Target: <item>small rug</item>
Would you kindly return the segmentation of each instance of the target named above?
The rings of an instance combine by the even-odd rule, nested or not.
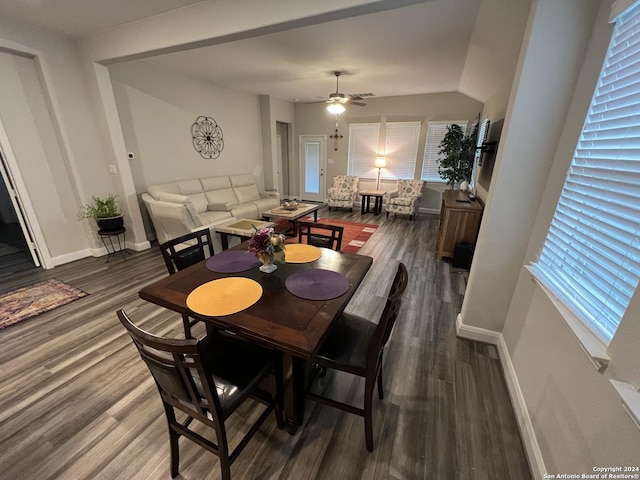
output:
[[[50,279],[31,286],[22,288],[5,294],[0,296],[0,330],[6,327],[20,322],[56,308],[88,295],[87,293],[63,282],[56,279]]]
[[[344,227],[341,251],[347,253],[356,253],[361,249],[371,236],[377,229],[379,225],[373,224],[360,223],[328,218],[319,218],[317,223],[336,225]],[[299,237],[291,238],[287,237],[287,243],[297,243]],[[289,221],[285,220],[275,221],[276,225]],[[300,220],[313,221],[312,216]]]

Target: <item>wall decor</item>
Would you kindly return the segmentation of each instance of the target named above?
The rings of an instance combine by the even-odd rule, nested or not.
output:
[[[191,128],[193,144],[194,147],[204,159],[214,159],[219,157],[224,147],[223,133],[221,128],[212,117],[203,116],[199,116]]]
[[[338,151],[338,141],[343,138],[343,135],[339,133],[338,126],[338,115],[336,115],[336,127],[333,134],[328,137],[334,140],[334,151]]]

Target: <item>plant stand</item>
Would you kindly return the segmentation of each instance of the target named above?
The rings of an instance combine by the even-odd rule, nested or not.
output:
[[[131,255],[131,254],[126,248],[126,228],[110,231],[106,230],[99,230],[98,233],[108,254],[106,262],[107,264],[111,258],[117,254],[120,253],[124,260],[126,261],[125,253]],[[117,241],[118,250],[116,250],[116,246],[114,242],[114,236]]]

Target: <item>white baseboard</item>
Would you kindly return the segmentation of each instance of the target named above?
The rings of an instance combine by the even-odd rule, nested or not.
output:
[[[501,334],[490,330],[463,324],[462,321],[461,314],[458,314],[456,321],[456,333],[459,337],[493,345],[497,345]]]
[[[499,340],[497,346],[499,356],[503,369],[508,389],[516,418],[518,424],[533,477],[537,480],[544,479],[547,472],[543,457],[542,456],[524,398],[503,336],[499,333]]]
[[[92,250],[88,249],[77,251],[70,253],[50,258],[54,266],[58,266],[78,260],[85,258],[92,255]]]
[[[494,345],[497,347],[499,357],[503,370],[508,390],[518,425],[533,478],[537,480],[543,480],[547,472],[523,395],[510,356],[507,346],[501,333],[477,327],[466,325],[462,322],[461,314],[458,314],[456,321],[456,333],[458,337]]]

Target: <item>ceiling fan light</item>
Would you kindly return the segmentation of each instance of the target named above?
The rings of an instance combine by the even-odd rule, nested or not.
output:
[[[332,103],[327,106],[327,110],[332,114],[338,115],[344,112],[345,108],[342,104],[338,103]]]

